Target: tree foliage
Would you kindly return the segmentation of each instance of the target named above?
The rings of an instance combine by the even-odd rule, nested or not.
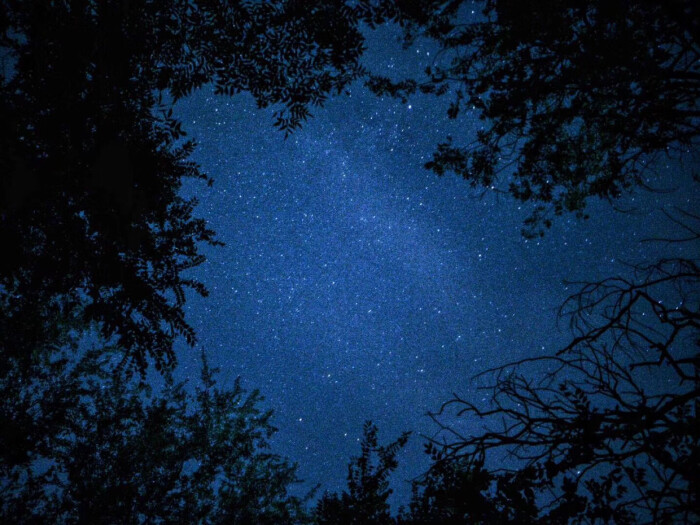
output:
[[[455,459],[444,455],[441,449],[428,443],[425,450],[432,458],[431,468],[413,484],[413,493],[408,511],[402,513],[398,521],[399,525],[459,525],[473,523],[506,524],[533,524],[538,511],[528,471],[521,471],[511,474],[497,474],[484,468],[482,462],[472,462],[462,459]]]
[[[172,102],[211,82],[219,94],[251,93],[261,107],[278,103],[275,126],[289,133],[309,116],[309,107],[322,104],[331,92],[340,92],[363,72],[358,62],[363,40],[357,24],[371,14],[367,6],[350,7],[343,2],[277,0],[269,2],[111,0],[67,2],[1,0],[0,7],[0,49],[3,67],[0,73],[0,173],[0,243],[8,249],[0,264],[0,292],[3,304],[0,345],[4,354],[28,356],[52,341],[52,319],[80,314],[86,323],[98,322],[105,337],[116,335],[127,359],[143,370],[150,357],[160,369],[173,365],[173,338],[183,336],[192,344],[196,336],[182,314],[186,288],[205,295],[204,285],[183,275],[183,271],[204,261],[198,249],[202,243],[216,244],[213,232],[193,214],[196,200],[184,198],[177,193],[184,178],[210,179],[189,158],[194,146],[171,111]]]
[[[269,450],[268,440],[275,431],[270,422],[271,412],[258,408],[262,399],[257,391],[247,394],[237,381],[230,390],[215,387],[215,373],[204,360],[200,384],[193,389],[165,374],[164,385],[156,391],[123,372],[118,350],[100,347],[91,349],[77,361],[69,354],[54,353],[49,360],[28,370],[18,366],[0,380],[2,422],[0,456],[0,517],[5,523],[218,523],[261,524],[296,523],[304,519],[303,501],[288,492],[297,481],[294,465]]]
[[[454,95],[447,116],[476,113],[483,122],[474,142],[463,145],[461,137],[441,142],[427,167],[440,175],[452,171],[467,179],[473,186],[506,191],[520,201],[533,201],[537,206],[524,231],[528,235],[541,234],[555,216],[568,211],[584,217],[586,201],[592,197],[614,200],[635,187],[646,186],[657,158],[687,156],[698,143],[700,110],[700,8],[693,0],[673,0],[665,2],[599,0],[590,2],[485,0],[481,2],[426,0],[422,2],[398,2],[409,43],[419,34],[433,38],[441,48],[425,79],[394,82],[376,75],[368,83],[374,91],[402,97],[416,91]],[[467,14],[476,7],[482,8],[475,18]]]
[[[348,488],[341,495],[326,493],[319,501],[315,509],[315,523],[321,525],[342,524],[368,524],[389,525],[395,523],[390,511],[388,499],[393,490],[389,488],[390,476],[398,465],[396,456],[406,443],[409,437],[408,433],[404,433],[395,441],[386,446],[378,446],[378,428],[369,421],[364,424],[360,456],[352,459],[348,467]]]

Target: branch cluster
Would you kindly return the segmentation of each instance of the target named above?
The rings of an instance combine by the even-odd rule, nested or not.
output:
[[[435,420],[452,409],[461,417],[487,421],[487,429],[478,435],[462,436],[443,423],[442,428],[452,436],[444,448],[448,457],[463,457],[476,464],[487,454],[503,448],[515,466],[528,469],[534,487],[552,494],[548,512],[560,512],[564,506],[574,514],[602,517],[602,508],[618,521],[633,519],[654,522],[691,522],[699,517],[699,493],[700,427],[697,413],[700,402],[700,268],[693,259],[666,259],[647,266],[638,266],[632,278],[619,277],[586,284],[562,306],[562,315],[569,318],[575,338],[554,356],[529,359],[493,370],[492,405],[485,409],[457,396],[443,405]]]

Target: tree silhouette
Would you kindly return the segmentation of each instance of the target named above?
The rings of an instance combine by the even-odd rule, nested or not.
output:
[[[406,443],[409,437],[409,433],[402,434],[397,440],[386,446],[378,446],[378,428],[369,421],[364,424],[360,456],[353,458],[348,467],[348,489],[340,495],[327,493],[320,499],[315,509],[315,524],[369,524],[388,525],[396,523],[390,512],[388,498],[393,491],[389,487],[389,477],[398,465],[396,456]]]
[[[441,415],[453,409],[462,417],[484,419],[489,429],[468,437],[443,424],[442,428],[450,437],[443,450],[446,458],[478,465],[488,453],[505,450],[513,462],[529,470],[534,490],[553,493],[552,500],[540,513],[543,521],[568,519],[622,523],[651,522],[694,522],[700,518],[700,427],[697,414],[700,401],[700,269],[695,260],[675,258],[636,268],[633,278],[619,277],[586,284],[564,304],[562,314],[570,317],[574,338],[554,356],[527,359],[496,369],[490,408],[482,408],[456,396],[434,416],[439,423]],[[697,229],[685,227],[693,236],[678,241],[700,240]],[[537,370],[546,367],[551,371],[537,379]]]
[[[444,456],[440,449],[428,442],[426,449],[432,460],[431,468],[413,484],[413,492],[408,512],[403,513],[399,520],[399,525],[458,525],[476,523],[504,524],[508,523],[525,525],[535,522],[538,510],[534,500],[534,493],[528,471],[522,471],[506,475],[487,471],[481,462],[471,462],[462,458],[456,459]]]
[[[148,522],[269,524],[296,523],[304,519],[303,501],[287,492],[296,481],[295,466],[269,450],[268,440],[276,430],[270,424],[271,413],[258,408],[262,399],[257,391],[246,394],[237,381],[230,390],[215,387],[215,373],[204,360],[200,384],[194,390],[164,374],[164,385],[156,392],[120,369],[120,350],[95,346],[77,361],[57,351],[47,363],[35,364],[29,381],[24,367],[0,381],[3,443],[0,459],[0,520],[9,523],[141,523]],[[7,442],[13,439],[22,441],[20,445]],[[15,381],[20,373],[26,381]]]
[[[477,523],[504,523],[521,524],[536,523],[538,511],[533,488],[533,469],[528,469],[512,473],[495,473],[484,468],[482,460],[475,462],[468,458],[456,458],[429,441],[425,446],[433,464],[427,472],[413,481],[412,497],[408,509],[400,508],[397,517],[391,514],[388,501],[391,492],[390,477],[398,465],[396,455],[406,442],[408,434],[404,433],[398,440],[385,447],[378,446],[378,428],[368,421],[364,428],[360,456],[351,459],[348,471],[348,489],[339,495],[326,493],[317,503],[313,515],[313,522],[319,524],[453,525]]]
[[[182,335],[192,344],[196,336],[185,320],[182,308],[187,287],[205,295],[203,284],[183,276],[183,271],[201,263],[200,243],[215,244],[214,233],[192,214],[197,201],[177,194],[184,177],[210,181],[189,158],[194,148],[171,111],[173,101],[210,82],[220,94],[250,92],[261,107],[278,104],[274,125],[288,134],[309,116],[309,107],[322,104],[331,92],[340,92],[363,72],[358,62],[364,40],[357,27],[361,19],[372,22],[371,10],[347,7],[344,2],[309,1],[229,2],[224,0],[187,2],[96,0],[57,2],[2,0],[0,7],[0,49],[3,67],[0,73],[0,172],[0,245],[7,247],[0,263],[0,291],[3,313],[0,323],[0,349],[3,356],[30,356],[53,341],[55,319],[80,315],[86,324],[97,323],[105,337],[118,336],[126,359],[143,370],[150,358],[159,369],[173,365],[173,338]]]
[[[700,82],[700,7],[692,0],[660,2],[608,0],[575,3],[558,0],[543,2],[522,2],[507,0],[487,0],[480,2],[428,0],[421,2],[397,2],[409,43],[420,34],[435,39],[441,48],[423,83],[412,80],[397,83],[376,75],[368,82],[373,91],[403,97],[419,89],[425,93],[455,94],[447,116],[476,112],[484,122],[473,143],[466,145],[451,137],[439,145],[432,160],[425,165],[438,174],[456,172],[476,187],[506,191],[519,200],[538,204],[524,231],[527,235],[542,234],[554,216],[570,211],[583,218],[586,202],[591,196],[611,200],[636,187],[646,187],[659,157],[687,157],[698,143]],[[479,5],[483,12],[472,22],[465,22],[465,13]]]

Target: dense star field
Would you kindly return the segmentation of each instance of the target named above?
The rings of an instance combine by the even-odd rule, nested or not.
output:
[[[567,321],[557,322],[557,308],[576,289],[563,281],[590,281],[630,272],[625,263],[653,260],[663,245],[640,242],[646,238],[667,236],[671,225],[660,212],[691,204],[696,194],[638,192],[617,205],[628,213],[614,212],[607,203],[592,201],[589,221],[565,216],[541,239],[529,240],[521,237],[522,222],[532,208],[491,192],[473,189],[452,174],[440,178],[423,168],[438,142],[450,133],[474,134],[482,123],[473,116],[454,123],[445,117],[449,100],[416,94],[407,102],[377,97],[355,84],[348,95],[334,98],[288,139],[271,129],[272,110],[258,110],[250,96],[218,97],[204,89],[178,104],[176,111],[189,135],[198,141],[195,158],[216,182],[211,190],[195,182],[185,192],[201,199],[197,210],[227,246],[206,249],[207,263],[190,272],[209,286],[209,298],[191,297],[186,309],[201,344],[229,382],[239,375],[248,388],[260,388],[280,430],[274,441],[280,452],[299,462],[300,474],[309,487],[321,482],[322,490],[339,490],[345,485],[348,458],[358,454],[363,421],[371,419],[386,441],[409,429],[414,435],[399,457],[400,466],[393,480],[399,503],[406,503],[411,480],[428,466],[420,435],[435,436],[438,427],[426,416],[455,392],[486,405],[487,393],[478,391],[472,376],[488,368],[560,348],[569,336]],[[402,52],[395,27],[369,32],[365,63],[371,70],[397,78],[419,75],[435,51],[425,42]],[[186,374],[188,359],[197,353],[183,347],[179,356]],[[661,180],[672,166],[660,170]]]

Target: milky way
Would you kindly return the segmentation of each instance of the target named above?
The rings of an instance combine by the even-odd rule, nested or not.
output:
[[[482,124],[468,115],[453,123],[445,118],[448,99],[417,96],[407,102],[377,98],[355,84],[349,94],[333,98],[325,108],[315,108],[313,119],[288,139],[273,129],[271,109],[257,110],[249,96],[217,97],[203,89],[178,105],[178,114],[189,134],[200,143],[195,158],[215,181],[213,189],[194,183],[183,190],[200,198],[199,212],[227,246],[205,249],[208,262],[191,272],[206,283],[212,295],[205,299],[190,297],[186,313],[226,384],[240,375],[246,388],[260,388],[280,430],[273,442],[277,451],[300,463],[300,473],[309,487],[321,482],[324,489],[338,490],[344,486],[348,459],[357,453],[362,424],[367,418],[377,423],[385,443],[406,429],[414,432],[395,479],[399,502],[406,500],[409,480],[426,466],[419,434],[432,435],[437,429],[425,415],[455,392],[479,402],[487,397],[469,379],[478,371],[515,359],[552,350],[565,341],[565,326],[557,325],[556,308],[573,289],[562,284],[565,279],[596,279],[624,271],[620,261],[635,262],[651,255],[654,248],[638,241],[663,230],[663,222],[640,220],[650,209],[689,200],[681,195],[638,194],[627,202],[638,210],[636,214],[618,214],[604,203],[591,203],[592,219],[586,222],[563,216],[542,241],[524,241],[519,232],[529,209],[504,196],[480,195],[454,176],[440,178],[422,168],[437,143],[449,133],[470,136]],[[398,75],[419,71],[430,58],[429,48],[419,46],[402,53],[391,30],[372,38],[368,62],[375,70]],[[196,351],[180,346],[181,373],[194,374]]]

